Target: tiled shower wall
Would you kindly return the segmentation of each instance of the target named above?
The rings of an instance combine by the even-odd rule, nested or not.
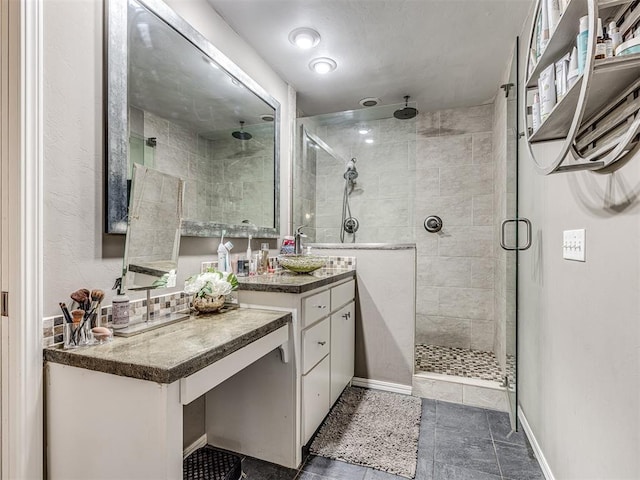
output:
[[[146,138],[155,137],[157,142],[154,152],[154,165],[148,165],[163,172],[182,178],[186,181],[184,212],[184,218],[237,224],[245,220],[260,226],[273,225],[274,205],[273,182],[274,177],[273,160],[273,124],[265,124],[251,127],[252,140],[241,141],[231,137],[231,132],[206,138],[190,130],[151,113],[130,107],[131,131]]]
[[[352,214],[361,222],[356,237],[357,242],[415,242],[417,247],[416,343],[494,351],[495,334],[494,313],[494,278],[496,205],[494,201],[493,104],[474,107],[421,113],[414,120],[402,121],[392,118],[367,122],[340,119],[340,114],[328,124],[318,125],[313,118],[303,120],[306,126],[333,148],[342,159],[336,160],[326,156],[318,157],[316,168],[316,208],[302,213],[316,215],[316,242],[338,242],[339,238],[346,161],[355,156],[359,176],[351,198]],[[422,224],[428,215],[439,215],[445,225],[440,233],[427,233]],[[370,130],[364,135],[357,133],[360,129]],[[364,141],[368,138],[374,140],[370,145]]]
[[[315,241],[322,243],[340,242],[341,218],[345,181],[343,177],[348,159],[355,158],[359,175],[350,197],[351,215],[359,220],[360,227],[355,236],[357,243],[378,242],[407,242],[413,235],[413,203],[415,184],[415,120],[402,121],[392,118],[363,122],[355,122],[349,119],[318,127],[304,124],[335,150],[340,160],[321,152],[317,155],[316,170],[316,201],[315,218]],[[353,235],[347,234],[344,242],[353,242]],[[367,134],[359,134],[360,129],[368,130]],[[372,144],[366,143],[367,139],[373,140]]]
[[[489,351],[494,350],[494,224],[496,217],[494,210],[494,160],[492,144],[493,104],[460,109],[446,110],[420,115],[417,127],[416,156],[416,206],[415,239],[417,246],[417,276],[416,343],[468,348]],[[428,215],[439,215],[443,221],[443,229],[438,233],[428,233],[421,224]]]

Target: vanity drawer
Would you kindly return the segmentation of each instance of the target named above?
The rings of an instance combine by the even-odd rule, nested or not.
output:
[[[305,374],[325,356],[330,352],[330,317],[307,329],[302,332],[302,347],[303,361],[302,366],[303,374]]]
[[[331,301],[329,289],[306,298],[303,301],[303,317],[302,326],[303,328],[310,325],[317,320],[329,314]]]
[[[319,426],[329,411],[330,407],[330,401],[329,397],[330,387],[329,383],[330,367],[330,360],[328,356],[306,375],[302,375],[302,415],[303,419],[302,432],[302,444],[306,444]]]
[[[355,283],[354,279],[349,281],[336,287],[331,288],[331,311],[334,311],[338,308],[346,304],[355,298]]]

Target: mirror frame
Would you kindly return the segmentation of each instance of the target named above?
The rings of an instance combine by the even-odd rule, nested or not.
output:
[[[107,0],[105,4],[106,86],[105,90],[106,132],[105,202],[106,206],[105,231],[109,234],[126,234],[128,203],[127,196],[127,178],[129,169],[128,148],[128,56],[127,18],[128,0]],[[226,224],[210,221],[183,219],[181,234],[185,236],[213,237],[221,235],[224,229],[229,237],[242,238],[251,235],[255,238],[278,238],[280,234],[280,136],[281,108],[280,103],[212,44],[199,32],[161,0],[135,0],[163,21],[218,65],[229,75],[234,78],[275,110],[274,122],[274,227],[237,224]]]

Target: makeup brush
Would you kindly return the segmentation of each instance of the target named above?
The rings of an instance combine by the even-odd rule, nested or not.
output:
[[[105,295],[104,291],[99,289],[95,289],[91,291],[91,301],[92,299],[90,314],[89,312],[88,317],[90,324],[91,328],[96,327],[96,318],[100,313],[100,309],[101,303]]]
[[[70,294],[71,299],[77,303],[79,308],[86,311],[90,308],[90,291],[87,289],[80,289]]]
[[[73,321],[68,309],[65,303],[60,301],[59,305],[61,309],[66,322],[68,323],[72,323]]]

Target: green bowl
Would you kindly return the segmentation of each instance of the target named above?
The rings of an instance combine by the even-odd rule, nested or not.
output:
[[[327,256],[307,255],[285,254],[287,255],[279,255],[277,258],[280,265],[286,269],[296,273],[310,273],[324,266],[327,261]]]

